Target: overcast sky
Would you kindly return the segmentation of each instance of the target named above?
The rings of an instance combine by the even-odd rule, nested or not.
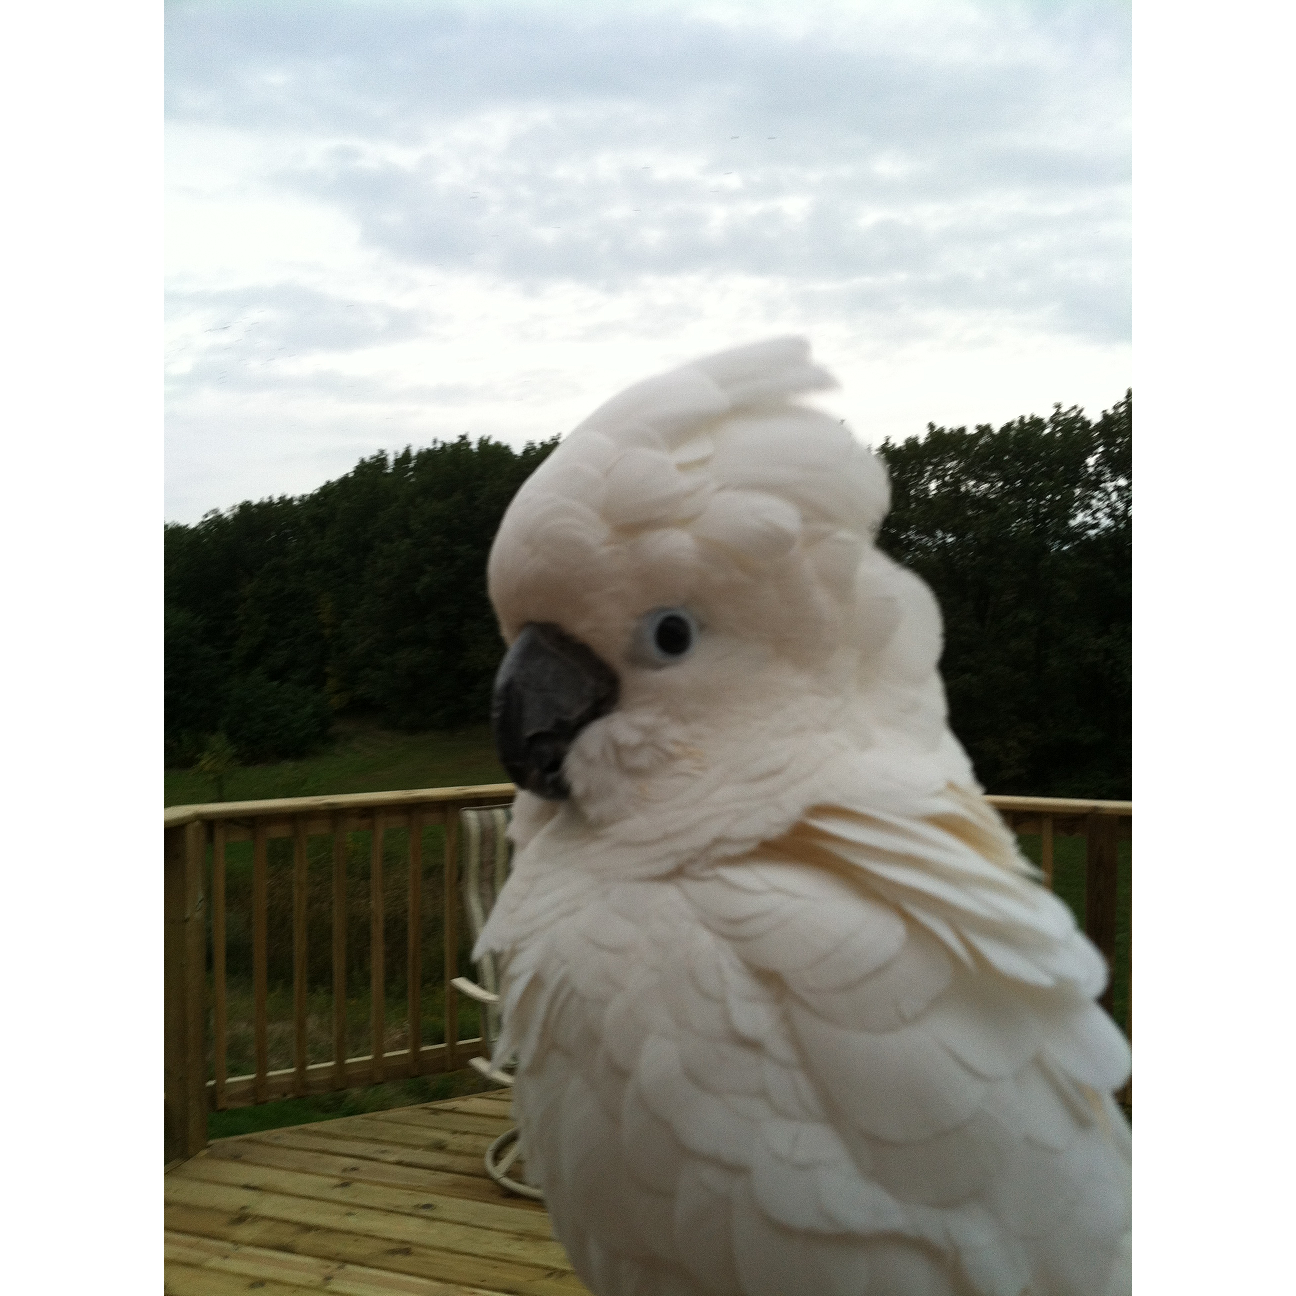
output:
[[[804,333],[844,386],[828,400],[866,441],[921,434],[928,422],[971,425],[1077,403],[1096,416],[1129,387],[1129,10],[1123,3],[817,3],[794,19],[785,3],[300,3],[172,1],[167,6],[168,330],[167,519],[188,522],[244,499],[310,491],[368,454],[469,434],[522,443],[564,432],[623,385],[698,354],[780,333]]]

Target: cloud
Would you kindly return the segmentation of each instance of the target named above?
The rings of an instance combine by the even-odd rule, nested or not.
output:
[[[1097,196],[1110,211],[1126,204],[1129,161],[1121,112],[1124,66],[1117,46],[1095,64],[1093,39],[1065,49],[1038,36],[973,58],[934,37],[927,45],[830,43],[823,35],[788,41],[767,29],[735,28],[663,14],[592,20],[559,8],[538,14],[402,6],[266,7],[184,9],[172,46],[171,113],[178,118],[304,138],[296,161],[265,178],[269,184],[347,213],[368,247],[409,263],[490,273],[522,282],[570,278],[617,292],[644,275],[712,273],[871,281],[891,301],[899,274],[922,301],[948,290],[951,300],[994,310],[1022,309],[1053,326],[1109,337],[1119,305],[1074,309],[1076,274],[1037,273],[1050,259],[1078,263],[1091,300],[1106,286],[1121,296],[1125,285],[1099,270],[1128,232],[1088,225]],[[1117,107],[1095,113],[1105,90]]]
[[[288,399],[305,392],[353,404],[389,400],[389,385],[371,375],[337,369],[338,362],[352,355],[422,336],[427,326],[425,313],[385,303],[339,298],[299,283],[288,282],[223,290],[181,290],[168,293],[167,310],[170,339],[166,382],[173,407],[209,388],[244,392],[273,391]],[[424,387],[420,397],[431,400],[444,398],[444,390]]]
[[[319,167],[284,180],[350,212],[367,243],[407,262],[486,273],[519,282],[574,280],[618,292],[645,276],[709,274],[789,277],[851,287],[856,301],[870,297],[894,310],[940,305],[1030,312],[1069,330],[1110,338],[1112,310],[1062,311],[1078,280],[1125,298],[1125,281],[1108,267],[1127,258],[1122,195],[1080,186],[1064,192],[1050,176],[1044,195],[934,192],[925,181],[876,179],[869,174],[823,179],[789,167],[754,169],[733,180],[724,175],[673,175],[665,162],[653,168],[662,178],[594,156],[539,192],[508,167],[508,158],[480,163],[472,180],[464,180],[429,161],[408,168],[376,162],[349,148]]]
[[[620,381],[696,353],[775,332],[806,331],[839,358],[886,356],[896,374],[922,375],[923,401],[887,397],[920,431],[928,417],[969,423],[1018,413],[1016,398],[959,414],[959,399],[938,397],[920,354],[939,358],[961,391],[988,392],[978,374],[1036,393],[1040,375],[1110,375],[1127,366],[1129,318],[1128,14],[1115,5],[1055,2],[823,3],[803,9],[755,0],[628,0],[612,8],[555,3],[191,3],[168,5],[167,90],[173,201],[168,371],[172,476],[188,461],[185,510],[231,453],[296,491],[310,486],[303,473],[354,449],[469,430],[521,440],[567,428]],[[1126,382],[1058,391],[1054,399],[1116,400]]]
[[[275,354],[311,351],[345,352],[418,335],[422,327],[420,313],[381,302],[349,300],[324,293],[300,283],[287,282],[222,290],[202,289],[177,290],[168,294],[167,313],[174,326],[208,324],[202,331],[209,336],[229,333],[252,355],[263,359]]]
[[[936,23],[919,19],[900,31],[862,8],[851,26],[790,39],[767,25],[727,25],[674,13],[595,10],[555,5],[527,10],[490,6],[280,3],[275,5],[189,4],[173,9],[168,39],[168,114],[258,130],[292,130],[401,140],[421,138],[426,125],[508,107],[622,104],[668,109],[706,97],[729,118],[722,138],[750,133],[776,119],[830,150],[843,133],[957,140],[1021,124],[1024,114],[1045,113],[1076,124],[1066,107],[1126,76],[1127,44],[1114,39],[1111,19],[1085,23],[1078,7],[1059,5],[1048,23],[1007,24],[964,19],[949,5]],[[674,130],[708,136],[712,122],[676,119]]]

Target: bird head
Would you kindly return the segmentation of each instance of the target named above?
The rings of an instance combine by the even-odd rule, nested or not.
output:
[[[489,592],[509,649],[497,675],[492,716],[501,759],[520,789],[569,808],[595,826],[634,825],[657,832],[673,814],[731,821],[744,814],[768,820],[774,793],[784,816],[826,767],[884,751],[902,762],[947,746],[944,700],[936,665],[940,649],[940,617],[927,587],[876,549],[875,538],[890,501],[885,469],[843,422],[794,398],[836,383],[810,359],[806,342],[789,337],[727,351],[635,385],[601,407],[566,438],[518,491],[501,524],[488,563]]]

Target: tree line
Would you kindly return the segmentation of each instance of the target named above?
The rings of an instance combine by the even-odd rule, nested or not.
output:
[[[939,598],[946,628],[942,663],[952,727],[971,755],[980,779],[991,793],[1128,799],[1130,795],[1131,454],[1132,394],[1092,422],[1077,408],[1017,419],[999,428],[951,429],[929,425],[927,436],[878,447],[891,475],[892,507],[879,536],[880,546],[925,579]]]
[[[558,442],[532,444],[518,452],[498,442],[459,440],[365,459],[350,473],[307,495],[246,502],[224,512],[211,512],[194,526],[171,524],[165,528],[166,646],[166,736],[168,761],[185,764],[197,756],[213,733],[222,732],[244,762],[303,754],[325,739],[334,713],[365,710],[404,730],[451,728],[480,721],[488,714],[491,679],[503,650],[484,579],[486,556],[504,510],[519,486]]]
[[[391,456],[380,452],[311,494],[250,502],[166,529],[166,749],[168,763],[185,764],[229,750],[245,763],[303,754],[325,741],[334,715],[365,711],[402,730],[453,728],[487,719],[491,684],[503,647],[485,589],[485,560],[503,512],[519,486],[557,444],[556,439],[514,450],[498,441],[461,439]],[[1129,796],[1130,502],[1130,394],[1094,421],[1075,408],[974,429],[928,426],[927,435],[876,447],[891,475],[893,502],[878,543],[930,583],[945,613],[946,645],[942,662],[954,730],[968,748],[983,783],[993,792],[1108,797]]]

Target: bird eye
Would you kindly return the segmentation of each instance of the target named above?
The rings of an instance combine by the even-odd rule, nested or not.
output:
[[[697,622],[687,610],[678,607],[653,610],[642,617],[636,628],[632,656],[642,664],[657,667],[665,666],[682,659],[689,654],[698,636]]]

